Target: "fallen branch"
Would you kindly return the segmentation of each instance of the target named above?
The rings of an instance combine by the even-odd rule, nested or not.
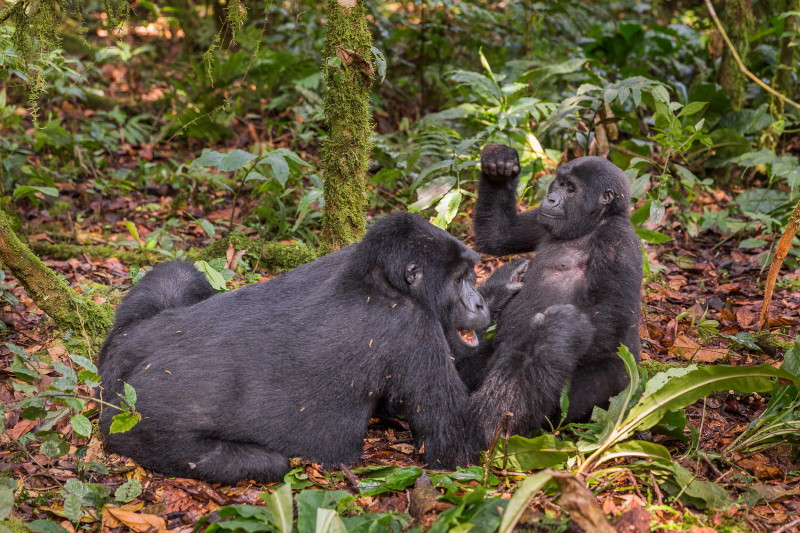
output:
[[[769,308],[774,288],[781,266],[791,247],[792,242],[800,226],[800,200],[795,207],[790,217],[785,230],[776,248],[774,256],[770,264],[764,292],[764,297],[761,311],[759,315],[759,330],[763,330],[768,327],[769,315]]]

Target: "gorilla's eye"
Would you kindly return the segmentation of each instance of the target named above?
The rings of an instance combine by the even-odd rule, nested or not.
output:
[[[572,194],[573,193],[576,191],[576,187],[571,183],[568,183],[566,186],[568,193]]]

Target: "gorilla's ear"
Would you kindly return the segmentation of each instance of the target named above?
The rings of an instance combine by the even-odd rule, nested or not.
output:
[[[421,281],[423,276],[423,269],[414,263],[410,263],[406,266],[405,275],[405,279],[410,287],[414,287],[418,285]]]
[[[611,203],[617,196],[617,195],[613,190],[609,189],[606,189],[601,196],[601,203],[605,205]]]

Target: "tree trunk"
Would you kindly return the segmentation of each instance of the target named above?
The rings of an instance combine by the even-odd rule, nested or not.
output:
[[[84,334],[93,340],[102,337],[113,323],[113,311],[110,306],[100,305],[82,297],[75,292],[53,271],[38,258],[18,237],[13,231],[11,218],[0,208],[0,260],[20,282],[36,305],[56,322],[60,328],[73,330],[76,334]]]
[[[721,4],[720,19],[732,43],[742,60],[746,65],[749,48],[748,36],[753,32],[754,22],[750,0],[724,0]],[[735,110],[740,110],[743,106],[745,93],[746,77],[739,68],[730,50],[725,46],[718,73],[718,80],[720,84],[728,93],[731,98],[731,107]]]
[[[783,34],[781,41],[781,46],[778,63],[772,85],[775,90],[792,99],[794,95],[792,80],[792,74],[795,67],[796,69],[795,52],[795,47],[793,44],[793,38],[798,29],[798,15],[790,15],[784,19]],[[785,0],[782,4],[781,12],[800,12],[800,0]],[[773,104],[778,111],[780,116],[783,116],[784,102],[777,98],[773,98]]]
[[[370,49],[372,39],[367,27],[364,0],[327,0],[327,16],[324,72],[325,76],[324,109],[328,127],[328,136],[321,149],[321,161],[325,170],[324,189],[325,204],[322,221],[322,247],[324,251],[331,251],[356,241],[361,237],[365,229],[366,189],[366,173],[371,147],[372,128],[369,99],[369,88],[373,78],[372,55]]]

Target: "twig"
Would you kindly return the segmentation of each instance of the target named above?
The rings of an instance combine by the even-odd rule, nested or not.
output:
[[[643,501],[647,501],[646,500],[640,490],[638,482],[635,477],[631,469],[627,468],[623,471],[627,473],[628,478],[632,484],[635,492]]]
[[[503,416],[495,431],[491,444],[486,456],[487,460],[484,470],[483,482],[485,485],[488,481],[489,470],[493,461],[494,450],[498,441],[503,428],[505,427],[509,418],[514,416],[512,412],[506,412]]]
[[[800,110],[800,104],[792,100],[775,90],[756,76],[746,68],[743,62],[722,25],[712,5],[710,0],[704,0],[710,15],[733,57],[738,66],[740,71],[762,88],[782,101]]]
[[[794,530],[792,528],[797,525],[800,524],[800,518],[796,519],[790,523],[783,526],[774,532],[775,533],[783,533]]]
[[[357,489],[358,487],[358,480],[349,468],[345,464],[341,463],[339,466],[341,470],[345,477],[352,486]]]
[[[649,474],[652,484],[654,491],[655,491],[658,505],[663,505],[663,496],[653,473],[650,470]]]
[[[793,212],[789,219],[784,233],[778,243],[769,269],[765,286],[762,308],[759,314],[759,330],[763,330],[768,327],[769,317],[769,307],[777,277],[784,260],[790,249],[795,235],[800,227],[800,202],[798,202],[795,207]]]
[[[700,453],[699,455],[705,464],[710,468],[717,478],[721,478],[723,475],[721,471],[716,467],[706,454]]]

